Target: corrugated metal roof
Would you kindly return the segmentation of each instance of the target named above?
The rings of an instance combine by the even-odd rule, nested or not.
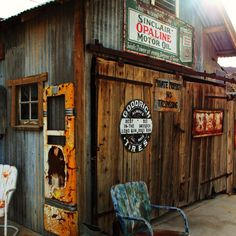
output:
[[[212,1],[199,0],[195,0],[196,9],[198,13],[201,18],[202,24],[203,24],[205,33],[208,35],[216,51],[218,56],[231,56],[236,55],[236,34],[232,24],[223,6],[220,2],[216,0]]]

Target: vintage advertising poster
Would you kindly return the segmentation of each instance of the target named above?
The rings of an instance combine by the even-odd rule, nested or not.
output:
[[[219,135],[223,134],[223,117],[224,113],[223,110],[193,110],[193,127],[192,131],[193,137],[203,137],[208,136]]]
[[[129,51],[151,57],[165,60],[191,67],[193,63],[193,27],[177,18],[162,11],[157,8],[146,5],[136,0],[125,0],[125,8],[124,16],[125,14],[124,37],[124,50]]]
[[[154,110],[157,111],[166,111],[179,112],[180,110],[181,96],[182,84],[182,80],[166,79],[156,79],[155,87],[154,104]]]

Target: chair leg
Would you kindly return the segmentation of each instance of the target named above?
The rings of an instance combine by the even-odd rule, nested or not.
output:
[[[18,234],[19,230],[18,228],[12,225],[8,225],[8,228],[11,228],[15,230],[15,231],[13,235],[14,236],[16,236]]]
[[[4,236],[7,236],[7,203],[5,206],[4,222]]]
[[[7,206],[5,206],[4,219],[4,224],[2,225],[0,225],[1,228],[4,228],[4,236],[7,236],[7,229],[10,228],[11,228],[16,231],[14,233],[13,236],[16,236],[19,231],[20,230],[16,227],[12,225],[8,225],[7,218],[8,217],[7,210]]]
[[[11,228],[15,230],[15,231],[12,235],[12,236],[16,236],[18,234],[19,230],[18,228],[12,225],[7,225],[6,231],[5,229],[5,225],[0,225],[0,228],[3,228],[4,232],[4,236],[5,236],[5,232],[6,234],[6,236],[7,236],[7,228]]]

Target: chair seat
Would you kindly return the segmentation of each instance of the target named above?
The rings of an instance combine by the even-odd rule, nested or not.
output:
[[[130,182],[123,184],[119,184],[111,187],[111,195],[115,211],[119,221],[122,231],[127,235],[150,236],[151,234],[155,236],[188,236],[189,234],[184,232],[189,232],[188,220],[184,212],[179,208],[171,206],[167,206],[155,205],[151,204],[147,186],[145,182],[141,181],[134,182]],[[168,230],[152,228],[151,221],[151,217],[152,209],[164,209],[177,212],[181,217],[184,223],[184,230],[180,232]],[[150,233],[138,233],[141,232],[149,232]]]
[[[153,233],[154,236],[187,236],[190,235],[184,232],[182,232],[167,230],[155,230]],[[147,232],[148,233],[139,233],[135,235],[137,236],[147,236],[151,235]]]

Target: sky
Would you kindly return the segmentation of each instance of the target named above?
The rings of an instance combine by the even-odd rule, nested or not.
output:
[[[51,1],[52,0],[0,0],[0,18],[7,18],[11,16],[16,15],[21,12],[31,8],[33,8],[43,3]],[[220,0],[222,1],[229,16],[236,31],[236,0]],[[218,60],[218,63],[222,66],[229,66],[236,67],[236,57],[232,57],[228,58],[222,58]],[[214,0],[207,0],[210,1],[216,1]]]
[[[222,1],[227,12],[230,18],[236,32],[236,0],[220,0]],[[218,63],[222,66],[227,67],[236,67],[236,57],[227,57],[229,58],[224,58],[218,59]]]
[[[0,18],[7,18],[13,15],[15,15],[21,12],[30,8],[36,7],[36,6],[44,3],[50,1],[48,0],[0,0]]]

